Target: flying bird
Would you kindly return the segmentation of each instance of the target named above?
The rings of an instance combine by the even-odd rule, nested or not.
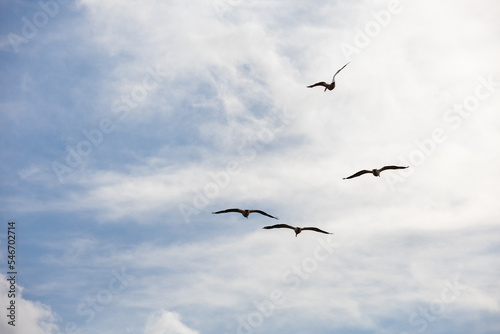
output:
[[[345,67],[349,64],[349,62],[347,63],[335,73],[332,79],[332,82],[329,84],[325,82],[319,82],[309,86],[306,87],[309,88],[313,88],[311,87],[321,86],[325,87],[324,91],[325,93],[327,89],[331,91],[332,90],[335,88],[335,78],[338,73]]]
[[[374,176],[379,177],[381,172],[385,170],[392,169],[405,169],[409,167],[409,166],[404,167],[400,166],[385,166],[379,169],[367,170],[362,170],[348,177],[342,179],[349,179],[354,178],[367,173],[372,173]]]
[[[252,213],[258,213],[262,215],[270,217],[270,218],[279,219],[279,218],[273,216],[266,213],[266,212],[259,210],[243,210],[235,208],[231,209],[221,210],[223,211],[212,212],[213,214],[217,214],[233,212],[241,213],[245,218],[248,218],[249,214]]]
[[[293,229],[297,237],[298,234],[305,230],[309,230],[327,234],[332,234],[334,233],[327,232],[315,227],[302,227],[304,228],[299,227],[295,227],[285,224],[275,224],[277,225],[267,226],[263,227],[263,229],[285,228]]]

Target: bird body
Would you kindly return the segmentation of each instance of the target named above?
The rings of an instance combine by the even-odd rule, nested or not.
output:
[[[409,167],[409,166],[404,167],[402,166],[385,166],[379,169],[366,170],[362,170],[348,177],[342,179],[349,179],[354,178],[367,173],[372,173],[374,176],[379,177],[380,177],[380,173],[385,170],[392,169],[405,169]]]
[[[312,85],[306,87],[308,88],[312,88],[317,86],[321,86],[325,87],[324,92],[328,89],[329,90],[333,90],[335,87],[335,82],[333,82],[329,84],[325,82],[319,82]]]
[[[335,78],[338,73],[345,67],[349,64],[349,62],[347,63],[335,73],[332,79],[332,82],[328,84],[329,83],[323,82],[319,82],[309,86],[306,87],[308,88],[312,88],[317,86],[321,86],[325,87],[324,91],[325,93],[327,89],[331,91],[332,90],[335,88]]]
[[[326,234],[332,234],[332,233],[324,231],[318,228],[314,227],[297,227],[291,226],[287,224],[275,224],[277,225],[267,226],[263,227],[263,229],[285,228],[293,229],[297,237],[298,234],[305,230],[309,230]]]
[[[216,214],[217,214],[233,212],[241,213],[244,217],[248,219],[249,214],[252,213],[259,213],[259,214],[267,216],[271,218],[278,219],[278,218],[268,214],[266,212],[259,210],[243,210],[236,208],[232,208],[234,209],[228,209],[220,211],[214,212],[211,213]]]

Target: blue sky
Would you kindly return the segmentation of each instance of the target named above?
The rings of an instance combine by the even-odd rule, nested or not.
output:
[[[7,274],[7,221],[16,221],[18,286],[16,327],[9,326],[2,314],[1,333],[139,333],[143,334],[278,333],[496,333],[500,327],[499,261],[500,129],[499,4],[495,1],[322,1],[150,1],[5,1],[0,1],[0,82],[1,140],[0,217],[1,305],[9,304]],[[237,214],[211,215],[215,211],[234,207],[264,210],[293,226],[315,226],[335,233],[331,236],[305,231],[295,238],[291,230],[261,230],[276,221],[253,213],[248,220]],[[379,179],[368,174],[351,180],[341,179],[361,170],[390,165],[409,165],[408,170],[383,172]],[[328,81],[346,62],[333,91],[305,87],[318,81]]]

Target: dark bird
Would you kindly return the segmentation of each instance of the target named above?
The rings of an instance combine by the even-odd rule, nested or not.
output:
[[[329,84],[325,82],[319,82],[309,86],[306,87],[309,88],[313,88],[311,87],[321,86],[325,87],[324,91],[325,93],[327,89],[331,91],[332,90],[335,88],[335,78],[338,73],[345,67],[349,64],[349,62],[346,64],[335,73],[332,79],[332,82]]]
[[[379,177],[381,172],[385,170],[392,169],[405,169],[409,167],[409,166],[404,167],[400,166],[386,166],[379,169],[367,170],[362,170],[348,177],[342,179],[349,179],[354,178],[367,173],[372,173],[374,176]]]
[[[305,230],[309,230],[327,234],[332,234],[334,233],[327,232],[315,227],[302,227],[304,228],[299,227],[295,227],[285,224],[275,224],[277,225],[267,226],[263,227],[263,229],[285,228],[293,229],[295,232],[296,236],[296,238],[298,234]]]
[[[262,215],[267,216],[271,218],[278,219],[278,218],[268,214],[266,212],[259,210],[243,210],[235,208],[231,209],[228,209],[220,211],[214,212],[211,213],[216,214],[217,214],[233,212],[241,213],[245,218],[248,218],[249,214],[252,213],[258,213]]]

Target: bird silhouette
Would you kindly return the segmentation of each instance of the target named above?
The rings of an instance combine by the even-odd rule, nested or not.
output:
[[[335,73],[332,79],[332,82],[329,84],[325,82],[319,82],[309,86],[306,87],[308,88],[312,88],[317,86],[321,86],[325,87],[324,91],[325,93],[327,89],[331,91],[332,90],[335,88],[335,78],[338,73],[345,67],[349,64],[349,62],[347,63]]]
[[[294,227],[287,224],[275,224],[277,225],[267,226],[263,227],[263,229],[285,228],[293,229],[297,237],[298,234],[305,230],[309,230],[326,234],[332,234],[334,233],[327,232],[315,227]]]
[[[279,219],[279,218],[273,216],[266,213],[266,212],[259,210],[243,210],[236,208],[232,208],[234,209],[228,209],[220,211],[214,212],[211,213],[216,214],[217,214],[233,212],[241,213],[245,218],[248,218],[249,214],[252,213],[258,213],[262,215],[270,217],[270,218]]]
[[[404,167],[400,166],[385,166],[379,169],[367,170],[362,170],[348,177],[342,179],[349,179],[354,178],[367,173],[372,173],[374,176],[379,177],[381,172],[385,170],[394,169],[405,169],[409,167],[409,166]]]

